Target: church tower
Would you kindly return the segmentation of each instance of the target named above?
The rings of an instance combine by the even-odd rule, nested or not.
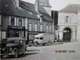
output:
[[[39,5],[45,7],[50,7],[49,0],[39,0]]]
[[[42,6],[49,15],[51,16],[51,7],[49,3],[49,0],[36,0],[35,5],[36,10],[39,11],[39,6]]]

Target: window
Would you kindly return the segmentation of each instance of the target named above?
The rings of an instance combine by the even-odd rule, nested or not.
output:
[[[20,37],[24,37],[24,31],[19,31],[19,35]]]
[[[48,24],[46,27],[46,31],[48,32]]]
[[[11,17],[11,26],[15,26],[15,18]]]
[[[29,31],[32,31],[32,24],[29,24]]]
[[[38,31],[38,28],[36,27],[38,27],[36,23],[35,26],[35,31]]]
[[[39,37],[34,38],[37,39],[39,39]]]
[[[4,31],[3,30],[1,34],[3,35],[1,35],[2,39],[6,38],[6,32]]]
[[[22,19],[20,17],[19,22],[19,26],[22,26]]]
[[[51,32],[52,28],[52,26],[49,26],[49,32]]]
[[[9,30],[8,35],[8,37],[24,37],[24,33],[25,35],[24,31],[20,30]]]
[[[42,25],[40,25],[40,31],[43,31]]]
[[[1,24],[1,14],[0,16],[0,26]]]
[[[68,16],[66,16],[66,23],[69,23],[71,20],[72,19]]]

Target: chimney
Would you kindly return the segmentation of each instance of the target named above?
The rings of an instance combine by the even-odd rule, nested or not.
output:
[[[37,12],[38,14],[39,12],[39,0],[36,0],[35,3],[35,9]]]

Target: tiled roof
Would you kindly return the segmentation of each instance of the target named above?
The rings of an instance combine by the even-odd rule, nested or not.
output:
[[[43,18],[45,21],[52,22],[53,22],[53,19],[51,17],[44,15],[43,14]]]
[[[46,11],[42,6],[39,6],[39,11],[41,14],[49,16],[49,15]]]
[[[2,12],[0,13],[4,14],[16,16],[24,17],[29,18],[38,19],[38,17],[37,16],[33,16],[33,15],[29,13],[30,12],[19,7],[15,7],[12,1],[13,0],[2,0],[1,3],[1,9],[0,9]]]
[[[21,1],[20,2],[20,7],[15,7],[13,3],[13,0],[1,0],[1,3],[0,1],[1,4],[0,5],[1,9],[0,7],[0,12],[1,14],[5,14],[9,15],[18,16],[22,17],[36,19],[40,19],[37,17],[37,13],[35,9],[35,5],[27,2]],[[39,10],[40,14],[44,15],[43,16],[43,19],[47,21],[54,21],[52,19],[45,10],[42,6],[39,6]]]
[[[21,1],[20,4],[21,7],[34,13],[37,13],[35,9],[35,5],[27,2]],[[39,6],[39,10],[40,14],[44,15],[43,16],[43,19],[47,21],[51,21],[52,23],[53,20],[45,10],[42,6]]]
[[[34,13],[37,14],[37,12],[36,12],[34,4],[28,3],[29,2],[20,1],[20,7],[21,7]]]
[[[59,12],[70,13],[75,13],[80,12],[80,4],[70,4],[68,5],[59,11]]]

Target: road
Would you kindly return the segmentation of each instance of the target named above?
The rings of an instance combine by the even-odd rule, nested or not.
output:
[[[80,60],[80,42],[69,42],[71,43],[66,43],[58,45],[47,46],[39,47],[28,47],[27,50],[28,50],[24,56],[20,55],[22,56],[19,56],[19,58],[12,58],[14,57],[8,58],[10,57],[2,59],[3,60]],[[64,52],[65,51],[67,52]]]

